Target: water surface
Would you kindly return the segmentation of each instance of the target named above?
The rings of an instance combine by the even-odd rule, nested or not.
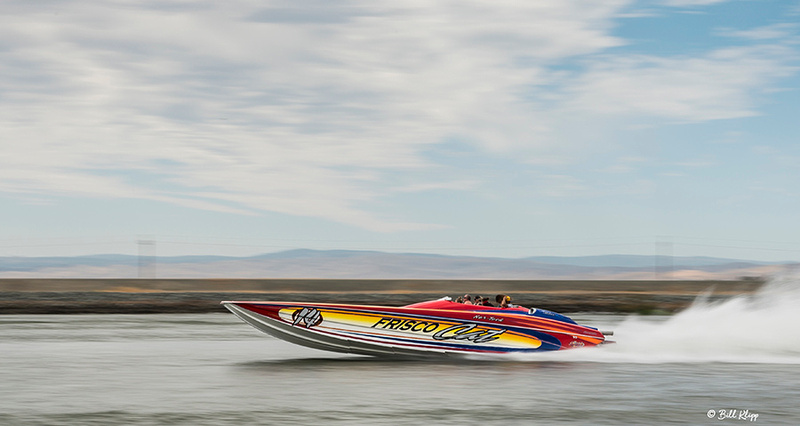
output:
[[[698,424],[754,422],[761,424],[800,424],[800,333],[798,329],[797,290],[793,282],[773,284],[757,295],[715,304],[700,302],[676,316],[641,317],[589,314],[572,316],[581,323],[616,330],[617,345],[543,354],[433,361],[390,360],[329,353],[296,346],[259,333],[229,314],[137,315],[7,315],[0,318],[0,424],[22,425],[79,424],[195,424],[389,424]],[[728,414],[746,418],[723,418]]]

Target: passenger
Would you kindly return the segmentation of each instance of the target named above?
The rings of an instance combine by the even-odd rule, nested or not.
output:
[[[482,306],[486,306],[493,307],[493,306],[490,302],[488,297],[483,297],[481,303]]]
[[[463,303],[463,299],[460,295],[456,300],[455,303]]]
[[[510,307],[509,302],[510,304],[511,298],[509,295],[500,294],[496,296],[496,300],[500,307],[502,308],[506,308]]]
[[[465,294],[463,297],[464,301],[463,303],[465,304],[472,305],[473,303],[469,294]]]

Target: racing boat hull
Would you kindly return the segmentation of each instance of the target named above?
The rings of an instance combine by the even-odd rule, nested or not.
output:
[[[544,310],[520,308],[499,308],[465,305],[442,299],[401,307],[285,302],[221,302],[225,307],[245,322],[265,333],[296,344],[328,351],[378,356],[456,355],[483,353],[490,354],[543,352],[598,345],[605,341],[604,333],[594,328],[580,325],[565,316]]]

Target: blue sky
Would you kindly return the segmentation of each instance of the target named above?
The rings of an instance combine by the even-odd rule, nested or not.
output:
[[[195,254],[247,255],[296,248],[376,250],[509,257],[542,255],[647,254],[702,255],[763,260],[800,260],[800,123],[800,1],[714,0],[485,2],[247,1],[58,1],[11,1],[0,3],[0,256],[137,253],[139,240],[155,240],[158,255]]]

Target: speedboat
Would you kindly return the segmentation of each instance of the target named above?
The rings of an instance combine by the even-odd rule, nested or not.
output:
[[[300,345],[328,351],[378,356],[400,356],[523,353],[553,351],[606,344],[606,336],[614,333],[600,331],[596,328],[580,325],[568,317],[548,310],[515,306],[505,308],[457,303],[445,298],[398,307],[340,304],[263,301],[226,301],[220,302],[240,319],[266,334]]]

